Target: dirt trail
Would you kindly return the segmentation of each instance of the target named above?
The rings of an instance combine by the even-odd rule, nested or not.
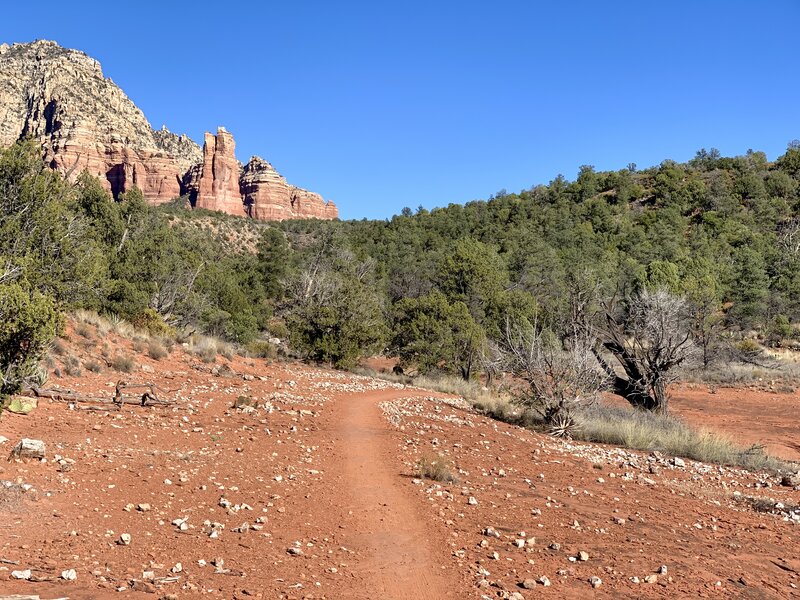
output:
[[[419,499],[414,498],[398,457],[396,437],[378,405],[382,401],[410,395],[407,391],[389,390],[344,396],[336,401],[335,417],[330,429],[335,442],[329,468],[337,483],[336,488],[327,492],[342,503],[343,521],[347,523],[345,538],[359,554],[359,562],[350,566],[359,584],[348,597],[437,599],[463,597],[456,593],[459,585],[443,566],[447,564],[438,529],[422,512]]]

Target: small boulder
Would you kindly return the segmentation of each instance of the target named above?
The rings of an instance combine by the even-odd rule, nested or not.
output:
[[[12,449],[10,458],[35,459],[41,460],[45,458],[46,450],[44,441],[32,439],[24,438]]]
[[[11,576],[13,579],[26,580],[30,580],[32,574],[30,569],[26,569],[24,570],[16,570],[11,572]]]

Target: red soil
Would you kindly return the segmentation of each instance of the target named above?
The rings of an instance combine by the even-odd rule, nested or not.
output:
[[[122,411],[88,411],[60,402],[44,401],[27,417],[3,413],[0,423],[4,452],[22,436],[46,441],[48,462],[11,461],[0,466],[0,479],[30,483],[35,489],[13,503],[1,503],[0,557],[20,564],[0,564],[0,592],[76,598],[199,598],[497,598],[519,593],[524,597],[583,598],[717,597],[790,598],[800,594],[800,524],[754,511],[731,497],[733,491],[800,504],[800,492],[778,486],[775,478],[693,463],[678,468],[640,454],[589,444],[572,445],[483,418],[441,395],[332,371],[246,359],[217,360],[233,369],[214,376],[209,366],[177,349],[161,362],[137,355],[137,362],[155,370],[123,376],[131,381],[154,381],[175,404],[155,407],[125,406]],[[52,380],[49,384],[110,398],[118,373],[111,370]],[[440,455],[451,461],[460,483],[444,484],[416,479],[414,465],[421,455]],[[78,581],[14,581],[9,571],[27,568],[45,580],[73,567]],[[273,405],[253,411],[232,409],[233,402],[242,395]],[[633,583],[630,578],[652,575],[663,563],[669,570],[654,583]],[[142,581],[145,570],[180,580],[156,585]],[[521,581],[546,576],[553,585],[522,589]],[[681,391],[675,407],[682,412],[693,399],[689,390]],[[225,524],[215,540],[204,520]],[[53,460],[55,453],[76,462],[62,467]],[[132,535],[130,546],[117,544],[121,532]],[[581,551],[589,553],[588,561],[569,561]],[[498,531],[500,538],[482,535],[489,525]],[[588,582],[593,575],[604,581],[596,590]],[[216,557],[225,559],[221,570],[210,564]],[[185,531],[171,522],[186,517]],[[148,512],[135,509],[140,502],[152,505]],[[520,549],[512,542],[534,538]],[[250,530],[232,531],[247,521]],[[71,352],[88,351],[73,343]]]

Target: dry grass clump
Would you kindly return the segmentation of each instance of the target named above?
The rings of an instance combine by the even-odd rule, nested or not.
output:
[[[578,428],[573,436],[580,440],[618,445],[637,450],[656,450],[672,455],[710,463],[738,466],[751,470],[763,470],[777,472],[787,469],[786,463],[765,453],[761,446],[742,447],[726,436],[715,432],[695,429],[676,417],[625,408],[612,407],[600,403],[584,407],[576,413]]]
[[[277,356],[277,347],[269,342],[262,340],[256,340],[246,345],[244,349],[247,355],[251,357],[269,359],[275,359]]]
[[[78,309],[72,313],[72,317],[77,323],[89,326],[92,326],[96,328],[98,335],[105,336],[111,328],[111,324],[107,318],[102,316],[95,312],[82,309]]]
[[[140,354],[144,353],[147,348],[147,339],[140,337],[142,336],[138,336],[134,338],[132,345],[133,351]]]
[[[235,349],[231,344],[218,340],[216,341],[217,347],[217,352],[229,361],[232,360],[235,354]]]
[[[188,352],[199,357],[203,362],[210,363],[215,362],[218,351],[218,340],[211,337],[199,335],[193,335],[188,342]]]
[[[102,372],[103,368],[99,362],[91,360],[84,363],[84,367],[90,371],[94,373],[98,373]]]
[[[67,356],[63,362],[64,371],[68,376],[75,377],[80,377],[82,374],[81,364],[80,360],[73,356]]]
[[[128,322],[123,318],[115,314],[111,314],[107,318],[109,326],[109,330],[121,337],[126,338],[131,338],[135,335],[136,331],[133,325]]]
[[[118,354],[112,358],[110,362],[110,366],[117,371],[121,372],[128,373],[132,372],[135,367],[135,363],[134,359],[130,356],[122,354]]]
[[[147,352],[149,357],[154,360],[160,360],[168,356],[169,352],[165,345],[159,340],[155,339],[151,339],[147,346]]]
[[[417,477],[445,483],[458,483],[458,478],[453,472],[451,461],[442,455],[430,456],[426,455],[417,460],[415,473]]]
[[[755,471],[784,472],[790,468],[786,463],[765,453],[762,447],[742,447],[729,438],[716,432],[694,429],[678,418],[625,407],[614,407],[599,403],[581,406],[574,411],[576,424],[569,432],[572,438],[581,441],[611,444],[635,450],[648,451],[656,450],[666,454],[709,463],[736,466]],[[412,378],[399,375],[375,372],[368,369],[358,369],[358,373],[463,397],[479,412],[494,419],[543,432],[547,429],[540,415],[519,405],[506,390],[490,390],[476,382],[468,382],[456,377],[435,378],[423,376]]]
[[[93,339],[93,327],[85,323],[78,322],[75,327],[75,333],[84,338],[88,340]]]
[[[63,340],[57,337],[50,345],[50,349],[52,353],[58,356],[64,356],[67,352],[67,346]]]

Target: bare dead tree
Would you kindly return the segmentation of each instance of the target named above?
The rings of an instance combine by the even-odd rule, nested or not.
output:
[[[489,340],[481,347],[478,357],[478,361],[482,369],[486,376],[486,384],[489,388],[493,383],[494,379],[501,374],[505,363],[505,357],[500,345],[493,341]]]
[[[612,391],[626,399],[634,407],[656,412],[667,413],[669,404],[668,385],[677,379],[677,368],[693,359],[696,353],[691,334],[691,311],[687,301],[660,288],[655,291],[644,290],[629,300],[627,309],[615,313],[613,309],[607,310],[605,324],[600,333],[602,346],[616,358],[625,373],[624,377],[618,375],[599,350],[595,346],[594,354],[612,382]]]
[[[552,435],[568,436],[575,424],[573,412],[578,405],[594,402],[608,383],[607,375],[598,367],[592,351],[595,340],[586,329],[574,329],[568,333],[564,341],[548,330],[532,324],[507,323],[504,347],[508,370],[526,382],[525,388],[518,391],[517,400],[520,404],[539,413]]]
[[[778,245],[781,250],[792,258],[800,257],[800,218],[793,218],[781,223],[778,228]]]

